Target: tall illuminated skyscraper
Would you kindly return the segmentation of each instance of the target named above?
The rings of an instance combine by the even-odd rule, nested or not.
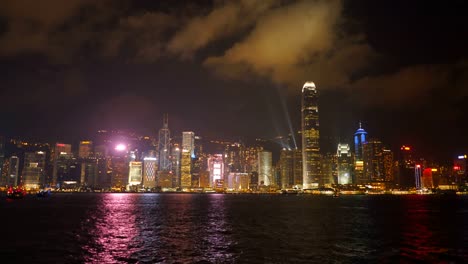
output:
[[[195,156],[194,152],[195,148],[195,137],[194,132],[186,131],[188,132],[182,132],[182,141],[181,164],[181,169],[180,173],[181,175],[181,179],[180,184],[182,188],[187,188],[191,187],[192,183],[192,160]]]
[[[355,156],[354,163],[355,183],[358,184],[363,184],[369,181],[365,178],[363,154],[364,150],[363,144],[367,142],[367,132],[362,128],[361,123],[359,123],[359,127],[357,131],[355,132],[354,137],[354,144]]]
[[[195,156],[195,136],[194,132],[188,131],[184,132],[182,132],[182,148],[183,150],[187,150],[190,152],[190,156],[193,157]]]
[[[368,141],[366,140],[367,134],[367,132],[362,128],[362,124],[360,123],[359,122],[359,127],[357,131],[356,131],[354,135],[355,153],[355,159],[358,160],[362,161],[363,159],[363,144]]]
[[[276,184],[275,180],[273,179],[272,162],[272,153],[268,151],[262,151],[258,152],[258,172],[260,184],[264,183],[263,184],[263,185],[268,186]]]
[[[352,183],[352,173],[351,175],[353,165],[352,164],[352,157],[349,145],[347,144],[338,144],[337,153],[337,183],[340,184],[348,184]]]
[[[163,126],[159,131],[158,144],[159,162],[158,167],[160,171],[169,171],[171,170],[170,149],[170,131],[168,127],[168,116],[166,113],[163,118]]]
[[[310,189],[319,185],[321,174],[321,159],[319,141],[319,123],[318,100],[318,92],[314,83],[312,82],[306,82],[302,89],[302,144],[303,166],[303,189]]]

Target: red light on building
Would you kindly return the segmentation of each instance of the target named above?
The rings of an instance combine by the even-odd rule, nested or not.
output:
[[[57,143],[56,146],[59,147],[63,147],[66,145],[62,143]]]
[[[421,165],[417,164],[416,166],[417,168],[421,168]]]
[[[460,170],[460,166],[459,166],[456,165],[452,168],[456,171]]]

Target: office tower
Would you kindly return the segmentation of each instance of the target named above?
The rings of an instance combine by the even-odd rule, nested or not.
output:
[[[241,168],[240,168],[242,172],[250,173],[254,171],[258,171],[258,152],[263,150],[263,148],[261,147],[246,147],[241,150],[241,153],[240,157],[241,159],[240,164]],[[302,167],[301,169],[301,178],[302,176]],[[302,155],[301,158],[302,160]]]
[[[363,145],[366,141],[367,143],[367,133],[362,127],[362,125],[360,121],[358,130],[355,132],[354,137],[355,158],[355,160],[363,160]]]
[[[120,191],[125,189],[128,182],[129,169],[129,165],[128,161],[126,157],[118,156],[114,156],[111,160],[112,176],[111,181],[111,185],[113,189],[118,190]]]
[[[459,184],[466,182],[467,182],[468,179],[467,178],[468,173],[467,172],[467,155],[460,155],[454,160],[453,173],[453,174],[455,177],[454,181]]]
[[[321,178],[320,185],[324,187],[332,187],[332,184],[336,183],[335,182],[335,178],[337,178],[337,158],[336,154],[326,153],[328,154],[322,155],[321,164]]]
[[[23,172],[22,181],[23,184],[26,189],[39,189],[44,183],[44,177],[45,159],[46,155],[45,152],[38,151],[36,152],[26,152],[25,155]]]
[[[180,163],[181,168],[180,172],[181,178],[180,184],[182,188],[187,188],[191,187],[192,183],[192,158],[195,158],[195,137],[194,132],[182,132],[182,146],[181,159]]]
[[[141,185],[142,183],[142,166],[143,166],[142,162],[138,161],[131,161],[129,164],[129,168],[128,183],[129,187],[136,185]]]
[[[303,187],[303,157],[302,152],[300,149],[297,149],[293,150],[293,155],[294,180],[294,187],[299,189]]]
[[[53,150],[52,161],[53,163],[52,182],[53,185],[62,184],[63,181],[69,178],[70,168],[72,161],[73,156],[71,150],[71,144],[56,143]]]
[[[415,166],[414,175],[415,185],[416,189],[421,189],[421,184],[422,172],[422,168],[420,164],[416,164]]]
[[[171,149],[170,161],[171,163],[171,171],[170,171],[173,178],[172,179],[172,186],[176,188],[180,187],[181,169],[181,155],[182,150],[179,145],[178,143],[174,143],[174,144]]]
[[[19,157],[15,156],[11,156],[9,159],[9,163],[7,177],[7,185],[10,186],[16,186],[18,185],[19,171]]]
[[[411,147],[403,145],[400,149],[398,160],[398,179],[397,181],[401,188],[406,188],[415,187],[415,181],[416,161],[413,150]]]
[[[147,188],[151,189],[156,187],[156,183],[157,161],[155,157],[148,156],[143,158],[143,185],[146,189]]]
[[[337,155],[337,184],[351,184],[352,182],[352,170],[353,166],[351,150],[350,151],[350,146],[347,144],[340,144],[342,143],[338,144]]]
[[[92,148],[92,141],[80,141],[79,145],[78,156],[78,157],[84,159],[82,158],[87,158],[91,156],[93,151]]]
[[[261,151],[259,152],[258,153],[258,166],[259,184],[267,186],[273,185],[277,184],[274,181],[272,173],[273,173],[272,162],[272,153],[268,151]]]
[[[181,188],[190,188],[192,184],[191,169],[191,151],[188,149],[183,149],[181,155],[181,179],[180,184]]]
[[[221,154],[213,154],[215,155],[211,155],[208,159],[208,170],[210,173],[210,187],[223,186],[224,180],[224,168],[223,155]]]
[[[362,144],[363,150],[364,175],[365,182],[370,182],[383,181],[385,180],[383,166],[383,151],[382,142],[376,139],[370,139]]]
[[[88,158],[84,161],[80,161],[81,169],[80,185],[90,187],[95,188],[98,184],[98,168],[97,159],[94,159]]]
[[[95,148],[94,156],[97,158],[107,158],[109,154],[109,148],[105,145],[97,145]]]
[[[111,189],[112,185],[112,159],[110,158],[98,158],[97,160],[96,158],[97,174],[97,179],[95,179],[95,188],[104,190],[108,190]]]
[[[357,131],[355,132],[354,137],[354,148],[355,152],[354,161],[354,171],[355,183],[358,184],[364,184],[368,181],[365,176],[366,176],[364,171],[363,150],[363,146],[366,141],[367,133],[362,127],[361,123],[359,123],[359,127]]]
[[[425,168],[422,173],[421,182],[421,188],[426,189],[431,189],[434,187],[433,180],[433,172],[437,172],[437,169],[431,168]]]
[[[318,187],[321,176],[321,169],[320,158],[321,160],[319,141],[319,123],[318,100],[318,92],[314,83],[312,82],[306,82],[302,89],[302,144],[303,166],[303,189],[310,189],[314,187]]]
[[[195,136],[194,132],[186,131],[188,132],[182,132],[182,149],[184,150],[188,150],[190,153],[190,157],[194,158],[195,156]]]
[[[294,164],[293,160],[294,154],[293,150],[289,150],[283,148],[280,153],[279,167],[280,173],[281,183],[280,185],[281,189],[285,189],[292,188],[294,184]]]
[[[394,165],[393,153],[391,150],[383,148],[385,149],[382,150],[383,166],[383,172],[384,180],[387,182],[394,182]]]
[[[228,144],[225,148],[224,153],[225,173],[226,177],[229,173],[234,172],[241,172],[242,170],[241,159],[242,161],[241,154],[241,153],[243,149],[240,143],[234,143],[232,144]]]
[[[160,171],[171,171],[171,167],[170,152],[171,151],[170,146],[170,131],[168,125],[168,116],[166,113],[163,118],[163,126],[159,131],[158,144],[159,162],[158,167]]]

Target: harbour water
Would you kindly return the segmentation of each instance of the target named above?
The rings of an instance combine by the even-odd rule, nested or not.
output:
[[[431,262],[460,263],[468,261],[468,196],[407,195],[403,196],[343,196],[336,198],[329,196],[295,195],[156,194],[106,193],[91,194],[79,193],[64,193],[45,198],[29,196],[19,200],[7,200],[4,196],[0,201],[1,221],[0,255],[3,263],[365,263],[394,263]]]

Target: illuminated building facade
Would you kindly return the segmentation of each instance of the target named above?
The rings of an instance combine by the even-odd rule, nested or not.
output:
[[[182,151],[181,158],[181,180],[180,182],[181,188],[190,188],[192,184],[191,169],[191,151],[187,149],[183,149]]]
[[[384,175],[383,160],[383,151],[382,142],[378,140],[374,139],[370,139],[362,144],[363,148],[364,173],[364,177],[366,182],[384,181],[385,179]]]
[[[44,184],[45,174],[44,168],[45,170],[46,153],[41,151],[35,152],[25,152],[24,166],[22,174],[22,183],[26,189],[38,189]]]
[[[294,150],[282,149],[280,153],[279,167],[280,173],[281,183],[280,185],[281,189],[285,189],[292,188],[294,184]]]
[[[319,141],[319,123],[318,100],[318,92],[313,82],[306,82],[302,89],[302,144],[303,166],[303,189],[310,189],[318,186],[321,179],[321,165],[320,163],[321,159]]]
[[[272,153],[268,151],[261,151],[259,152],[258,153],[258,166],[259,184],[262,185],[268,186],[273,185],[277,184],[276,183],[273,178],[272,157]]]
[[[352,182],[352,170],[353,168],[352,155],[349,144],[340,144],[342,143],[338,144],[337,153],[337,184],[351,184]]]
[[[414,175],[415,185],[416,189],[421,189],[421,184],[422,172],[422,168],[420,164],[416,164],[415,166]]]
[[[426,189],[431,189],[434,187],[433,178],[433,172],[436,172],[437,170],[438,169],[429,168],[425,168],[422,173],[421,182],[421,188]]]
[[[142,174],[143,166],[142,162],[138,161],[132,161],[129,163],[129,167],[128,184],[130,186],[137,185],[141,185],[142,183]]]
[[[195,136],[194,132],[188,131],[186,132],[182,132],[182,150],[180,164],[181,162],[180,177],[181,177],[180,184],[181,188],[190,188],[192,185],[192,158],[195,158]]]
[[[166,113],[163,118],[163,126],[159,131],[158,144],[159,162],[158,167],[160,171],[171,171],[172,164],[170,158],[170,131],[168,125],[168,116]]]
[[[92,156],[93,153],[92,146],[93,148],[92,141],[80,141],[79,145],[78,156],[80,158],[87,158],[91,156]]]
[[[157,161],[155,157],[148,156],[143,159],[143,184],[145,188],[150,188],[148,189],[154,188],[156,187],[156,183],[157,181],[156,177],[157,167]]]
[[[213,154],[215,155],[211,155],[208,159],[208,169],[210,173],[210,187],[215,187],[215,183],[217,182],[224,181],[224,168],[223,155],[221,154]]]
[[[412,147],[403,145],[400,149],[398,159],[398,177],[397,182],[401,188],[415,188],[415,171],[416,159]]]
[[[327,153],[329,154],[322,155],[321,164],[321,186],[326,187],[331,187],[333,186],[331,185],[335,183],[335,179],[337,176],[337,158],[336,154]]]
[[[172,181],[173,181],[172,185],[175,187],[180,187],[181,169],[181,155],[182,150],[179,145],[178,143],[174,143],[171,150],[170,160],[171,162],[171,171],[170,171],[173,176]]]
[[[97,160],[95,159],[87,158],[85,162],[81,162],[81,174],[80,181],[81,185],[87,186],[90,187],[94,187],[98,185],[98,169]]]
[[[7,180],[6,184],[9,186],[16,186],[18,185],[19,171],[19,157],[15,156],[11,156],[9,159],[9,163],[7,176]]]
[[[126,156],[114,156],[111,160],[112,176],[111,181],[111,185],[114,190],[123,190],[125,189],[128,182],[129,168],[129,164]]]
[[[383,148],[385,149],[382,150],[383,166],[383,172],[384,180],[387,182],[394,182],[395,178],[394,177],[394,162],[393,153],[391,150]]]
[[[453,170],[453,174],[455,182],[460,184],[461,183],[468,182],[467,173],[467,160],[468,156],[466,155],[459,155],[454,161]]]
[[[357,131],[355,132],[354,137],[354,149],[355,153],[354,160],[354,175],[355,183],[358,184],[364,184],[368,182],[368,179],[366,178],[364,165],[363,154],[364,150],[363,149],[364,144],[367,140],[367,133],[362,127],[361,123],[359,123],[359,127]]]
[[[194,158],[195,156],[195,136],[194,132],[188,131],[184,132],[182,132],[182,149],[184,150],[188,150],[190,153],[190,157]]]
[[[72,178],[70,174],[72,173],[71,168],[73,161],[73,155],[71,149],[71,145],[62,143],[56,143],[53,150],[53,162],[52,183],[53,185],[60,184],[65,180]]]

